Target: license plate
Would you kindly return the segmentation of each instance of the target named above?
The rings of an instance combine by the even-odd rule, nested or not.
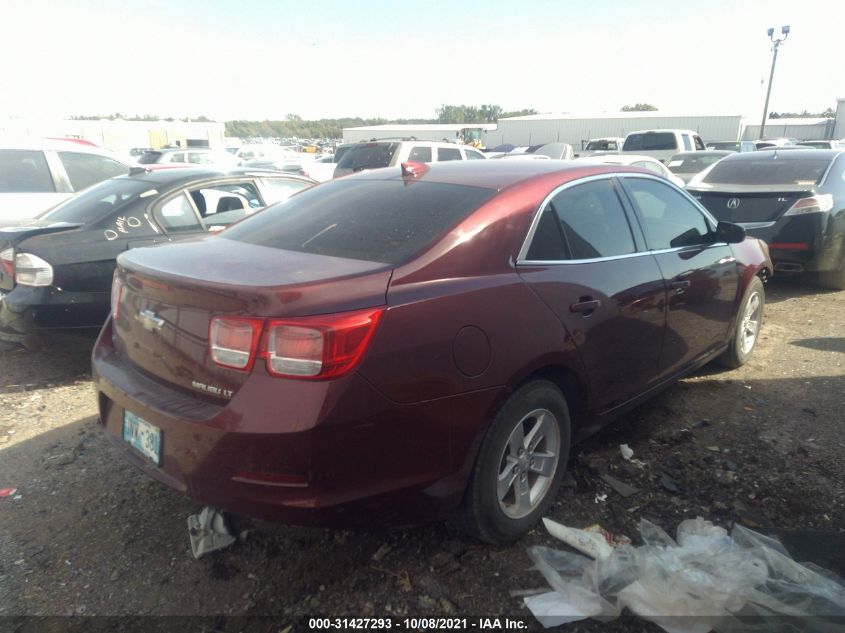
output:
[[[160,464],[161,444],[161,430],[153,425],[134,414],[128,411],[124,411],[123,432],[123,439],[142,454],[149,458],[156,464]]]

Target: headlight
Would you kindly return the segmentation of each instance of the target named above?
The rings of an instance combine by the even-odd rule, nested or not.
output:
[[[15,259],[15,279],[18,284],[22,285],[39,287],[50,286],[53,282],[54,275],[52,266],[47,262],[39,257],[32,254],[24,253],[19,253]]]

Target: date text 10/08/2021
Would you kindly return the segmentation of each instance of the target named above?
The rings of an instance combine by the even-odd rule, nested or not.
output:
[[[399,618],[353,618],[346,617],[342,618],[308,618],[308,630],[404,630],[421,631],[430,630],[434,631],[447,630],[525,630],[529,628],[528,621],[520,618],[482,617],[467,618],[463,617],[453,618],[424,617],[418,618],[413,617]]]

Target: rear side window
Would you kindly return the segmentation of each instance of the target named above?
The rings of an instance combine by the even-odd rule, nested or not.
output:
[[[703,180],[704,183],[753,185],[757,184],[788,185],[813,185],[819,183],[832,162],[830,158],[812,158],[806,157],[786,158],[782,155],[776,159],[770,156],[760,157],[752,155],[750,158],[726,159],[716,164]],[[800,153],[796,150],[790,154]]]
[[[449,230],[495,194],[495,190],[461,185],[419,182],[369,180],[361,181],[339,179],[314,187],[245,220],[227,230],[221,237],[268,247],[322,255],[395,264],[403,261]]]
[[[0,192],[9,193],[36,193],[55,192],[51,174],[42,151],[22,150],[0,150]]]
[[[369,143],[349,148],[338,161],[338,169],[350,169],[353,171],[359,171],[365,169],[371,169],[388,167],[398,145],[397,143]]]
[[[632,253],[636,250],[629,223],[623,207],[610,180],[598,180],[563,190],[552,199],[540,219],[527,258],[545,260],[564,259],[581,260],[617,256]]]
[[[623,151],[642,151],[665,150],[673,150],[678,149],[675,134],[670,132],[647,132],[645,133],[630,134],[626,139],[623,146]]]
[[[484,160],[485,156],[479,152],[473,150],[465,149],[466,160]]]
[[[417,146],[412,148],[409,154],[408,161],[432,162],[432,154],[431,147],[423,147]]]
[[[686,151],[692,151],[692,142],[689,135],[687,134],[683,134],[682,137],[685,152]]]
[[[277,178],[263,178],[265,199],[268,205],[285,200],[295,193],[310,186],[311,183],[304,181],[292,180]]]
[[[202,229],[193,207],[184,191],[180,194],[167,202],[156,211],[155,216],[159,224],[168,232],[198,231]]]
[[[74,191],[79,191],[107,179],[128,173],[128,168],[120,163],[107,157],[98,155],[72,152],[59,152],[59,156],[64,166]]]
[[[462,160],[459,148],[448,148],[438,147],[437,150],[437,157],[438,161]]]

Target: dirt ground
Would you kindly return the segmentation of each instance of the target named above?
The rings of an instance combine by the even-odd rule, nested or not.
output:
[[[141,475],[110,448],[98,428],[89,367],[90,341],[56,340],[56,350],[36,353],[0,352],[0,488],[17,487],[17,495],[0,499],[0,617],[0,622],[17,622],[15,630],[43,630],[7,616],[273,615],[281,622],[303,615],[511,615],[529,618],[531,613],[509,591],[543,587],[544,581],[532,568],[525,547],[553,542],[541,527],[511,547],[485,547],[444,524],[384,534],[307,529],[236,519],[240,540],[234,547],[195,561],[191,555],[185,519],[200,508],[190,500]],[[768,302],[762,337],[751,363],[733,372],[706,367],[575,448],[568,477],[551,514],[554,519],[579,528],[598,522],[611,531],[636,537],[639,520],[645,517],[673,534],[680,520],[702,516],[728,528],[736,521],[750,527],[837,531],[845,524],[845,366],[845,292],[827,292],[800,281],[775,280],[767,286]],[[566,631],[657,631],[657,627],[632,617],[611,623],[583,622],[562,627]],[[640,490],[628,499],[614,492],[599,476],[606,473]],[[619,445],[626,442],[645,466],[635,466],[620,457]],[[830,569],[842,564],[835,552],[825,562]],[[218,617],[219,626],[183,630],[229,630]]]

